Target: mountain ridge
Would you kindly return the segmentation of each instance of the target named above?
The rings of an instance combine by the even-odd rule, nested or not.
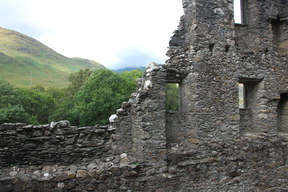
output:
[[[65,87],[69,85],[68,77],[71,73],[76,72],[82,69],[88,68],[93,70],[97,69],[106,68],[102,65],[95,61],[79,58],[69,58],[62,55],[33,38],[15,31],[3,28],[0,27],[0,79],[4,79],[17,86],[21,87],[25,87],[33,85],[40,85],[46,87]]]
[[[144,66],[140,66],[138,67],[125,67],[114,70],[112,71],[118,72],[122,72],[136,70],[145,71],[146,69],[146,67]]]

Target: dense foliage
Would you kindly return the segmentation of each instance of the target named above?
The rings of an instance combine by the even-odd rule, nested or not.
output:
[[[165,92],[166,97],[165,99],[166,105],[166,110],[171,111],[178,111],[180,106],[180,101],[179,84],[177,83],[167,83],[166,86],[166,94]]]
[[[19,93],[12,85],[5,81],[0,81],[0,124],[4,123],[5,122],[23,122],[27,121],[28,117],[28,115],[25,111],[21,102],[19,98]]]
[[[83,126],[108,123],[108,119],[111,114],[115,113],[116,109],[120,108],[122,102],[128,99],[131,93],[135,90],[137,78],[141,77],[142,72],[138,70],[129,71],[129,72],[116,73],[106,69],[98,70],[93,72],[89,69],[85,69],[72,74],[68,77],[71,84],[68,88],[63,89],[57,88],[45,88],[40,86],[28,88],[17,88],[5,81],[0,81],[0,124],[7,122],[23,122],[35,124],[44,124],[53,121],[57,121],[65,119],[70,121],[72,125]]]

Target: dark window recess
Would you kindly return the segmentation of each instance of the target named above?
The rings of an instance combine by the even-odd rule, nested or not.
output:
[[[257,122],[257,118],[256,117],[259,112],[258,109],[259,103],[261,103],[261,96],[259,95],[260,91],[259,92],[261,83],[260,83],[262,79],[246,78],[240,78],[239,81],[239,103],[240,127],[240,131],[243,132],[257,132],[261,129],[261,125]]]
[[[288,1],[286,0],[281,0],[281,3],[284,5],[288,4]]]
[[[215,45],[216,44],[213,43],[209,44],[209,51],[212,52],[213,52],[213,50]]]
[[[228,53],[230,48],[229,44],[228,46],[227,44],[225,47],[225,52]]]
[[[271,23],[273,34],[273,40],[274,48],[276,48],[277,49],[279,45],[279,41],[281,33],[281,29],[280,31],[282,23],[282,22],[279,17],[275,19],[273,19],[272,18]]]
[[[256,103],[257,103],[256,95],[258,90],[258,85],[261,80],[257,79],[241,79],[239,82],[239,103],[239,108],[242,109],[246,109],[250,108]]]
[[[284,93],[286,94],[281,94],[281,95],[278,106],[278,131],[281,133],[288,133],[288,93]]]
[[[167,83],[166,86],[166,95],[165,99],[166,109],[168,111],[179,111],[180,109],[180,88],[179,83]]]

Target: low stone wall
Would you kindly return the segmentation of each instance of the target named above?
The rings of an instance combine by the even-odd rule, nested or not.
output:
[[[127,191],[128,188],[140,188],[140,182],[137,183],[135,179],[138,175],[139,168],[137,164],[127,165],[127,157],[124,156],[121,160],[113,157],[102,160],[99,159],[86,163],[75,164],[68,166],[53,165],[49,166],[32,166],[4,168],[0,170],[0,192],[17,191],[90,191]],[[120,161],[123,161],[119,164],[113,164]]]
[[[70,126],[68,121],[61,121],[59,122],[53,122],[49,125],[29,125],[18,123],[14,124],[6,123],[0,126],[0,166],[4,167],[18,165],[38,165],[53,164],[60,162],[64,165],[71,164],[77,162],[88,161],[92,159],[104,157],[109,149],[109,145],[106,144],[114,130],[106,126],[80,127]]]
[[[40,165],[38,166],[17,166],[2,168],[0,171],[0,192],[6,192],[13,191],[17,192],[28,191],[62,191],[74,191],[117,192],[121,191],[130,192],[138,192],[142,191],[157,192],[187,192],[191,191],[204,192],[210,191],[217,192],[228,192],[237,191],[246,192],[250,191],[261,192],[270,192],[275,191],[279,192],[288,190],[288,167],[287,154],[288,144],[285,138],[275,136],[259,135],[248,135],[223,141],[211,138],[211,141],[204,143],[199,143],[197,148],[190,151],[184,154],[180,151],[175,150],[169,152],[168,157],[169,166],[158,169],[153,166],[146,166],[142,163],[125,154],[99,159],[95,159],[88,162],[82,162],[64,166],[58,163],[53,165],[47,166]]]

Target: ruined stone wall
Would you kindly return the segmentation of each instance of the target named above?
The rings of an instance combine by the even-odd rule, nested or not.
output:
[[[237,74],[244,83],[250,84],[251,89],[250,92],[254,92],[251,99],[250,106],[246,109],[240,111],[241,115],[240,125],[242,133],[261,132],[270,132],[270,134],[277,134],[277,108],[281,93],[287,92],[287,78],[286,73],[288,69],[287,64],[286,56],[279,52],[278,46],[280,41],[283,42],[288,33],[281,30],[286,28],[287,23],[283,21],[280,22],[280,18],[284,18],[287,17],[287,13],[281,12],[285,9],[287,9],[287,4],[282,1],[274,1],[260,2],[248,1],[247,16],[247,23],[244,25],[236,25],[235,35],[237,54]]]
[[[166,166],[166,140],[165,119],[165,76],[164,69],[160,66],[154,63],[151,63],[146,70],[142,78],[138,82],[138,90],[134,93],[132,95],[128,103],[123,103],[122,108],[117,111],[118,118],[114,125],[116,128],[115,133],[112,137],[114,144],[114,154],[128,153],[144,164],[151,165],[162,168]]]
[[[173,161],[172,165],[162,172],[158,172],[156,167],[148,167],[140,163],[130,162],[118,156],[102,159],[95,159],[89,162],[81,162],[65,166],[58,164],[47,166],[18,166],[1,168],[0,173],[0,192],[45,191],[57,191],[61,192],[68,191],[74,192],[83,191],[108,192],[130,191],[137,192],[173,192],[178,191],[189,192],[198,191],[205,192],[210,191],[217,192],[240,191],[246,192],[254,191],[256,192],[287,191],[287,171],[288,167],[287,162],[287,143],[276,137],[271,137],[263,135],[251,137],[242,137],[220,141],[216,139],[208,143],[207,146],[210,150],[196,150],[185,155],[183,154],[170,156],[169,161]]]
[[[83,127],[79,128],[74,126],[70,126],[67,121],[61,121],[56,123],[52,123],[49,125],[39,125],[13,124],[4,124],[0,126],[0,166],[5,167],[20,165],[46,165],[58,163],[62,165],[67,165],[78,162],[84,162],[92,159],[105,157],[110,148],[107,144],[109,140],[113,130],[109,129],[108,126]]]
[[[80,137],[86,129],[80,130],[76,128],[55,129],[49,140],[49,145],[39,145],[42,152],[48,150],[50,145],[56,148],[53,153],[67,157],[63,147],[68,146],[69,137],[64,136],[63,140],[56,137],[60,129],[64,132],[59,135],[72,132],[75,137],[75,149],[80,155],[71,161],[61,159],[56,165],[48,167],[38,166],[30,167],[26,165],[9,168],[6,164],[0,173],[0,188],[9,191],[33,190],[31,183],[48,191],[130,191],[180,191],[284,191],[288,190],[287,182],[288,118],[288,69],[285,43],[287,39],[287,1],[280,0],[264,1],[246,0],[246,22],[242,24],[233,24],[233,0],[183,0],[184,14],[178,28],[171,39],[168,53],[169,59],[164,65],[150,64],[145,72],[143,78],[139,79],[137,91],[131,95],[130,101],[124,102],[113,118],[109,130],[115,130],[112,135],[107,129],[100,131],[109,141],[100,146],[102,156],[95,151],[88,151],[79,144],[85,143],[93,150],[92,142],[106,139],[96,136],[98,128],[88,128],[88,136]],[[180,107],[179,111],[167,111],[165,107],[165,88],[167,83],[179,83]],[[2,143],[12,146],[20,140],[24,128],[10,132],[6,129],[2,129],[4,136],[12,139]],[[239,83],[244,84],[245,90],[245,108],[239,108]],[[29,127],[29,138],[40,137],[50,129],[47,125],[40,134]],[[72,163],[76,166],[62,166],[63,162]],[[86,163],[82,155],[88,158]],[[52,143],[56,138],[58,143]],[[71,154],[76,152],[67,150]],[[61,154],[57,153],[59,148]]]
[[[183,107],[176,113],[167,115],[166,128],[170,134],[167,139],[173,142],[168,144],[175,152],[181,150],[188,151],[193,148],[197,148],[212,138],[225,139],[236,135],[266,133],[272,135],[279,134],[278,125],[279,100],[282,94],[287,92],[287,59],[282,45],[282,51],[278,51],[280,44],[285,43],[287,36],[287,11],[287,1],[244,1],[248,4],[245,11],[247,16],[245,24],[234,24],[233,17],[233,1],[208,1],[196,0],[194,1],[183,1],[185,15],[181,18],[181,22],[170,42],[170,48],[168,52],[169,59],[163,68],[167,68],[167,80],[170,76],[169,69],[176,69],[180,75],[181,97]],[[239,109],[238,83],[244,83],[246,94],[246,109]]]
[[[182,101],[183,105],[181,110],[173,116],[167,117],[171,123],[175,119],[182,119],[180,124],[174,125],[166,124],[166,128],[176,133],[170,135],[177,138],[171,138],[171,140],[180,140],[180,142],[170,143],[170,147],[175,151],[188,151],[199,147],[199,143],[209,141],[212,137],[221,139],[233,136],[239,132],[238,99],[238,81],[236,73],[237,68],[235,64],[235,47],[233,13],[233,1],[203,1],[184,1],[184,8],[185,14],[182,18],[178,29],[170,42],[170,49],[168,52],[169,59],[166,64],[165,68],[177,68],[182,76],[180,84],[182,95]],[[183,69],[182,73],[179,69]]]

